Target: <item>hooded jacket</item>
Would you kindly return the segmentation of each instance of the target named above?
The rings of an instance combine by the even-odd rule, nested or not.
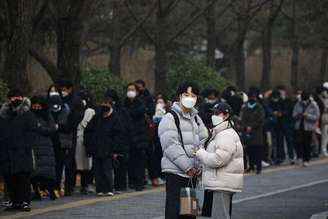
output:
[[[243,161],[243,147],[238,134],[236,132],[229,124],[227,121],[225,121],[213,129],[213,134],[206,149],[203,148],[197,151],[196,156],[201,162],[203,165],[203,173],[202,177],[203,181],[203,185],[205,189],[217,191],[216,190],[235,192],[241,192],[243,185],[244,162]]]
[[[208,132],[200,117],[198,116],[198,112],[196,109],[192,109],[191,113],[184,113],[182,109],[178,103],[173,103],[172,110],[176,112],[179,118],[181,131],[182,133],[185,150],[183,149],[174,118],[171,113],[166,114],[161,121],[158,129],[158,133],[163,151],[163,157],[161,162],[162,166],[162,172],[171,173],[185,177],[190,177],[186,174],[191,168],[195,167],[197,160],[193,154],[193,150],[197,147],[204,144],[208,136]],[[197,117],[197,122],[195,118],[195,117]]]
[[[21,104],[14,110],[12,108],[9,103],[4,104],[0,110],[0,142],[1,140],[0,149],[0,174],[5,175],[12,175],[20,173],[31,173],[33,170],[33,162],[32,149],[35,138],[36,120],[33,114],[30,110],[30,99],[25,98]]]

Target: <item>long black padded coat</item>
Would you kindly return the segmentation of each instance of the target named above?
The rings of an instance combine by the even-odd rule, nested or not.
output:
[[[56,174],[55,171],[55,164],[56,166],[55,159],[54,148],[52,140],[52,136],[55,134],[56,130],[54,121],[51,115],[46,111],[44,115],[36,115],[37,122],[38,124],[36,130],[36,135],[35,140],[33,145],[33,149],[35,162],[35,170],[33,173],[33,177],[40,177],[50,179],[55,179]]]
[[[7,103],[2,106],[0,110],[0,142],[1,140],[0,149],[0,174],[4,176],[13,175],[20,173],[32,173],[33,169],[33,162],[32,149],[35,138],[36,120],[34,115],[30,110],[30,103],[29,99],[24,99],[22,103],[20,104],[14,112],[8,103]]]

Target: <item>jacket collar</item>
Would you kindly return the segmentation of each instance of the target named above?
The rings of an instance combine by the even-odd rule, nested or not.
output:
[[[225,121],[223,122],[217,126],[213,128],[214,133],[217,134],[227,129],[230,129],[231,127],[230,123],[227,121]]]
[[[184,118],[190,119],[196,116],[197,116],[198,112],[195,108],[192,108],[191,112],[189,113],[187,113],[183,112],[181,105],[180,107],[180,102],[174,102],[172,108],[172,109],[183,117],[186,117]]]

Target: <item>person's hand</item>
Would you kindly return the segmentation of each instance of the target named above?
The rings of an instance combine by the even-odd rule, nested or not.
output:
[[[195,156],[198,150],[200,150],[200,147],[199,146],[195,146],[193,149],[193,155]]]
[[[113,154],[113,159],[116,160],[117,159],[119,155],[117,154]]]
[[[202,175],[202,168],[198,168],[196,171],[195,176],[198,177]]]
[[[58,130],[59,129],[59,125],[57,124],[55,124],[55,129]]]
[[[37,125],[37,127],[41,127],[41,123],[38,122]]]
[[[246,129],[247,134],[248,133],[252,132],[252,129],[249,125]]]
[[[195,168],[191,168],[193,169],[190,169],[187,173],[188,176],[193,177],[194,177],[197,171]]]

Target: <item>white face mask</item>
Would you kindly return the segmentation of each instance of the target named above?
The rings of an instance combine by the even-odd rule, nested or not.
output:
[[[162,103],[157,103],[156,108],[157,109],[164,109],[165,107],[166,106]]]
[[[49,96],[59,96],[61,95],[57,92],[53,91],[49,93]]]
[[[134,99],[135,98],[137,94],[136,91],[128,91],[127,93],[127,97],[131,99]]]
[[[211,119],[212,121],[213,126],[217,126],[224,122],[225,120],[224,121],[223,117],[216,115],[212,115]]]
[[[182,97],[181,100],[182,105],[186,108],[189,109],[193,108],[196,104],[197,100],[197,98],[189,97]]]
[[[63,97],[67,97],[69,94],[68,92],[64,91],[62,91],[62,95]]]
[[[213,104],[217,102],[217,101],[218,100],[212,99],[205,98],[205,102],[211,104]]]

